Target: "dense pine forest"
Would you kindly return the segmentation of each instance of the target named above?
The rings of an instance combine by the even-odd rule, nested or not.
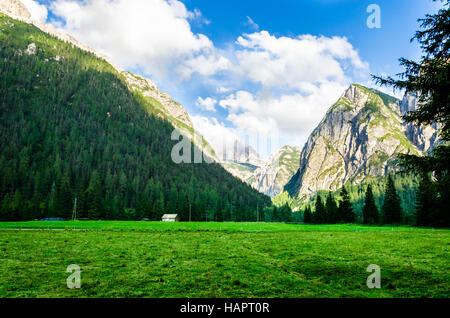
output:
[[[182,220],[221,221],[255,221],[260,217],[256,213],[271,205],[270,198],[254,190],[248,185],[233,177],[217,164],[174,164],[170,155],[175,141],[171,141],[172,125],[146,112],[139,95],[130,92],[121,76],[112,66],[92,54],[56,39],[31,26],[0,14],[0,220],[28,220],[49,217],[71,218],[75,204],[78,218],[101,219],[138,220],[145,218],[158,221],[163,213],[180,213]]]

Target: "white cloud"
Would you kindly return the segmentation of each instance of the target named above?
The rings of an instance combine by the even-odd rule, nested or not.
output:
[[[45,6],[40,4],[36,1],[32,0],[21,0],[21,1],[27,8],[31,15],[31,19],[43,22],[46,22],[48,14],[48,10]]]
[[[246,24],[256,31],[260,30],[259,29],[259,25],[254,22],[253,19],[248,16],[247,15],[247,20]]]
[[[241,144],[241,139],[235,129],[227,127],[224,123],[219,122],[215,117],[209,118],[202,116],[191,116],[195,129],[206,139],[215,150],[218,157],[222,159],[225,153],[231,154],[236,140]],[[226,159],[229,159],[228,155]]]
[[[228,92],[232,91],[232,89],[227,87],[221,86],[219,87],[217,87],[216,92],[220,94],[230,93]]]
[[[249,162],[256,165],[264,164],[261,158],[266,159],[274,152],[280,148],[279,137],[276,133],[269,136],[248,133],[248,130],[241,130],[237,128],[231,128],[224,123],[219,121],[214,117],[209,118],[202,116],[192,116],[192,121],[197,132],[204,137],[215,150],[216,154],[219,159],[232,160],[236,160],[239,162]]]
[[[237,128],[263,134],[278,130],[282,140],[301,147],[311,132],[318,124],[328,109],[339,97],[349,85],[354,74],[361,72],[368,72],[369,68],[368,64],[362,61],[357,52],[346,38],[303,35],[292,37],[276,37],[265,31],[249,34],[245,34],[237,39],[234,50],[235,62],[232,68],[233,76],[243,83],[250,83],[259,85],[259,89],[255,90],[255,86],[250,85],[251,89],[237,91],[219,101],[219,105],[228,111],[227,120],[234,124]]]
[[[219,50],[207,36],[192,31],[191,22],[209,24],[199,10],[189,11],[180,0],[85,0],[81,2],[73,0],[55,0],[51,6],[53,13],[65,21],[60,27],[84,43],[108,55],[124,69],[137,69],[159,81],[167,79],[172,82],[190,79],[209,85],[212,90],[209,96],[220,95],[219,102],[211,97],[197,97],[195,104],[200,109],[215,112],[217,104],[227,112],[221,123],[215,118],[192,116],[195,125],[219,153],[222,142],[213,142],[227,137],[227,144],[250,133],[269,135],[274,131],[278,131],[283,142],[301,147],[311,132],[320,121],[328,109],[339,97],[354,78],[362,73],[369,74],[369,65],[360,58],[358,52],[345,37],[331,37],[306,35],[290,36],[275,36],[266,31],[240,35],[234,43],[225,44],[226,50]],[[248,16],[246,23],[258,31],[259,26]]]
[[[195,103],[195,105],[201,109],[214,112],[216,111],[215,106],[217,104],[217,100],[210,97],[208,97],[204,99],[200,97],[198,97]]]
[[[227,68],[227,59],[217,54],[213,44],[207,36],[193,33],[189,22],[198,19],[204,20],[199,11],[190,12],[180,0],[88,0],[81,2],[73,0],[56,0],[51,4],[51,9],[55,15],[63,19],[65,23],[58,26],[82,42],[108,55],[123,68],[128,69],[138,67],[144,68],[145,73],[157,78],[162,78],[175,75],[180,79],[186,79],[196,72],[203,75],[211,75],[216,72]]]
[[[246,77],[253,82],[261,84],[266,87],[281,87],[306,91],[313,89],[312,85],[331,81],[342,82],[347,80],[346,71],[353,70],[368,70],[368,65],[361,60],[358,53],[346,38],[305,35],[294,37],[276,37],[265,31],[242,35],[235,41],[238,48],[236,52],[237,64],[234,70],[242,77]]]
[[[276,129],[287,139],[297,140],[301,139],[305,140],[311,131],[315,128],[331,105],[336,101],[346,88],[346,86],[338,83],[328,82],[319,85],[311,87],[309,94],[305,95],[299,93],[287,94],[282,94],[279,96],[275,96],[268,91],[264,91],[260,92],[256,95],[246,91],[239,91],[220,101],[218,104],[228,110],[229,114],[227,119],[233,123],[236,127],[264,134],[270,133]]]

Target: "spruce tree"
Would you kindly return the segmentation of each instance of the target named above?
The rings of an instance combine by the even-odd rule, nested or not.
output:
[[[291,222],[292,220],[292,211],[287,202],[286,204],[281,207],[280,212],[281,217],[283,222]]]
[[[304,223],[312,223],[312,215],[310,206],[308,205],[305,210],[304,213]]]
[[[100,219],[102,216],[102,207],[103,209],[102,200],[102,187],[100,177],[97,171],[94,171],[92,175],[89,187],[87,190],[88,204],[88,215],[89,219],[96,220]]]
[[[391,175],[388,175],[384,199],[383,209],[383,224],[398,224],[402,223],[403,214],[400,202],[400,199],[397,193],[393,179]]]
[[[70,184],[70,179],[67,172],[62,179],[61,184],[59,188],[56,192],[55,212],[55,216],[61,217],[69,220],[72,214],[73,204],[72,196]]]
[[[416,201],[416,212],[415,210],[416,225],[423,226],[430,226],[433,221],[434,198],[434,194],[431,188],[432,186],[428,176],[425,175],[421,177],[417,194]]]
[[[364,224],[374,224],[378,223],[379,219],[379,212],[377,206],[376,206],[371,185],[368,185],[365,196],[365,204],[363,210],[363,219]]]
[[[315,212],[313,218],[313,223],[320,224],[324,224],[326,220],[326,210],[324,205],[322,201],[322,199],[320,195],[317,195],[315,206]]]
[[[417,31],[412,40],[417,40],[421,46],[423,53],[421,60],[417,62],[401,58],[400,63],[406,70],[396,79],[389,77],[385,78],[374,76],[375,81],[380,84],[394,87],[396,89],[405,90],[416,95],[418,100],[416,109],[405,114],[403,119],[417,125],[430,125],[439,123],[440,137],[443,142],[426,156],[410,155],[399,155],[404,170],[419,175],[433,174],[434,178],[428,183],[423,183],[421,188],[428,187],[427,193],[435,198],[435,214],[430,222],[437,226],[446,227],[450,226],[450,142],[450,46],[449,42],[450,34],[450,1],[444,0],[444,6],[437,14],[426,15],[424,19],[419,19],[421,30]],[[419,212],[419,219],[422,217]]]
[[[337,223],[338,217],[338,207],[336,202],[333,196],[331,190],[328,194],[326,202],[326,223],[332,224]]]
[[[349,223],[351,223],[355,221],[355,216],[350,198],[350,196],[347,190],[344,185],[341,191],[341,200],[339,205],[338,212],[339,217],[338,222]]]

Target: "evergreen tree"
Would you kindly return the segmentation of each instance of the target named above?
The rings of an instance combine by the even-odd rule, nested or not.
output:
[[[338,212],[339,217],[338,222],[347,223],[351,223],[355,221],[355,214],[353,211],[352,202],[351,204],[350,196],[345,186],[344,186],[341,191],[341,200],[339,205]]]
[[[282,222],[291,222],[292,220],[292,211],[288,204],[287,203],[281,207],[280,210],[280,217]]]
[[[338,219],[338,207],[336,202],[333,196],[331,190],[328,194],[326,201],[326,223],[332,224],[337,223]]]
[[[416,224],[420,226],[429,226],[433,224],[434,215],[434,204],[435,200],[434,195],[434,191],[432,191],[432,185],[427,175],[424,175],[420,180],[418,191],[416,199],[416,211],[415,216],[416,220]]]
[[[402,210],[400,203],[400,199],[397,193],[393,179],[390,174],[387,179],[387,183],[385,192],[383,208],[383,224],[401,224],[403,215]]]
[[[100,178],[98,172],[94,170],[89,186],[87,190],[88,204],[88,215],[89,219],[96,220],[100,219],[102,216],[102,187]]]
[[[62,180],[59,188],[56,192],[55,212],[55,216],[61,217],[69,220],[72,214],[73,206],[71,189],[70,184],[70,180],[69,175],[65,174]]]
[[[375,203],[374,197],[371,185],[368,185],[365,196],[365,202],[363,210],[363,220],[364,224],[374,224],[378,223],[379,219],[379,212],[377,207]]]
[[[310,206],[308,205],[305,210],[304,213],[304,220],[303,222],[308,224],[311,223],[312,223],[312,215]]]
[[[422,192],[432,195],[436,200],[434,204],[436,208],[431,223],[444,227],[450,226],[450,142],[450,53],[450,47],[449,43],[450,33],[450,15],[449,0],[444,0],[444,7],[437,14],[427,15],[424,19],[420,19],[421,25],[421,30],[417,31],[412,40],[416,40],[420,43],[423,53],[421,60],[417,62],[401,58],[400,63],[405,69],[398,79],[391,78],[373,77],[379,84],[391,86],[397,89],[402,89],[416,95],[418,101],[416,110],[408,112],[404,117],[405,121],[421,125],[432,125],[436,123],[440,124],[440,138],[444,141],[427,156],[405,155],[400,155],[401,163],[405,171],[421,175],[433,174],[433,181],[422,183]],[[419,212],[419,223],[422,217]],[[427,191],[423,187],[428,187]]]
[[[313,222],[317,224],[324,224],[326,220],[326,209],[322,201],[322,199],[320,195],[317,195],[315,206],[315,212],[313,218]]]
[[[272,216],[271,218],[272,222],[280,222],[281,220],[279,210],[275,205],[272,210]]]

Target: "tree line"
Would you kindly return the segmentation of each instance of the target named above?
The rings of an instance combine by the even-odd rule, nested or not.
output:
[[[417,192],[414,215],[410,216],[403,210],[400,197],[394,183],[393,177],[389,175],[386,180],[385,190],[383,202],[380,208],[377,206],[371,184],[367,184],[362,212],[360,216],[355,213],[353,205],[346,187],[344,186],[340,193],[340,199],[336,200],[332,192],[329,192],[324,201],[321,195],[317,195],[315,199],[314,210],[311,209],[309,205],[304,209],[303,218],[305,223],[314,224],[360,223],[370,225],[399,225],[404,224],[411,225],[424,226],[443,227],[448,226],[443,222],[446,216],[447,210],[433,210],[432,198],[428,192],[430,188],[423,185],[423,179]]]
[[[366,191],[365,200],[362,213],[362,220],[357,220],[357,216],[354,210],[350,196],[345,186],[341,189],[339,202],[336,202],[332,192],[328,192],[325,202],[319,194],[315,201],[315,207],[314,214],[308,206],[304,212],[304,223],[323,224],[352,223],[357,222],[368,224],[404,224],[408,222],[406,217],[402,210],[401,205],[400,198],[397,192],[392,176],[388,176],[387,180],[383,206],[380,211],[376,204],[371,185],[369,184]]]

